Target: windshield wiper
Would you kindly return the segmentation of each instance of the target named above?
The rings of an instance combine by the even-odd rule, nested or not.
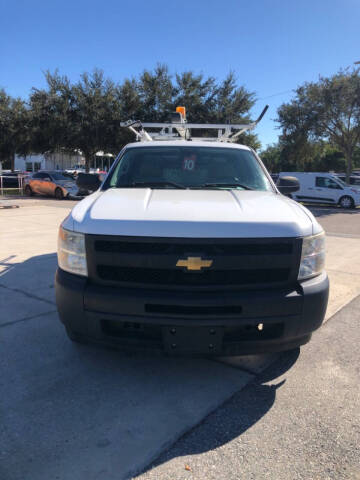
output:
[[[148,188],[157,187],[163,187],[170,186],[179,189],[184,189],[188,188],[183,185],[174,182],[168,181],[149,181],[145,182],[133,182],[129,185],[124,188],[137,187],[150,187]]]
[[[254,189],[246,185],[245,185],[238,183],[228,183],[224,182],[226,183],[206,183],[202,185],[198,186],[201,188],[212,187],[234,188],[239,187],[244,189],[247,190],[254,190]]]

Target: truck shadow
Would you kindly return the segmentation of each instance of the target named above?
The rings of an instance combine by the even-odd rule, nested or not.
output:
[[[242,390],[236,393],[233,397],[204,419],[201,424],[182,437],[173,445],[146,468],[141,473],[151,470],[175,458],[201,454],[218,448],[239,437],[266,415],[275,402],[277,390],[285,384],[286,378],[267,386],[267,383],[283,375],[296,363],[300,353],[300,348],[281,354],[279,358],[262,373],[258,376]]]
[[[53,282],[56,260],[55,253],[33,257],[23,262],[9,257],[1,261],[0,296],[3,325],[0,317],[0,364],[4,365],[0,390],[0,409],[3,413],[0,444],[5,445],[2,461],[3,477],[9,480],[32,478],[40,480],[52,478],[74,478],[73,473],[80,479],[110,478],[127,479],[133,472],[146,471],[154,458],[158,458],[152,466],[159,465],[172,457],[200,453],[216,448],[239,436],[263,417],[271,408],[276,398],[276,392],[283,383],[264,384],[290,369],[298,358],[299,350],[283,355],[258,378],[244,371],[204,358],[190,358],[154,356],[137,353],[131,355],[90,345],[75,345],[68,340],[55,310]],[[204,420],[199,438],[196,431],[185,433]],[[176,444],[164,454],[160,454],[179,439]],[[245,387],[251,381],[251,388]]]

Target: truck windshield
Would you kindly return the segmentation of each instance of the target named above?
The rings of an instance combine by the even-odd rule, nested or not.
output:
[[[104,188],[161,188],[172,189],[177,188],[232,189],[272,191],[272,187],[263,170],[252,152],[244,149],[232,148],[204,147],[167,147],[137,147],[126,150],[105,183]]]

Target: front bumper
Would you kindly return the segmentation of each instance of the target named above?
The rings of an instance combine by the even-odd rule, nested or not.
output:
[[[328,300],[329,282],[326,273],[309,280],[298,283],[294,288],[219,292],[215,294],[211,292],[168,291],[132,288],[117,288],[90,284],[87,278],[67,273],[58,268],[55,281],[56,289],[56,300],[60,319],[70,331],[81,338],[107,344],[126,346],[132,349],[137,347],[177,354],[192,354],[233,355],[261,353],[291,349],[308,342],[312,332],[322,324],[325,314]]]

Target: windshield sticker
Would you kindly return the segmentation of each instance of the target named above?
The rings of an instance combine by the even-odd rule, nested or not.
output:
[[[195,169],[196,163],[196,155],[194,154],[192,154],[184,158],[183,163],[183,170],[192,171]]]

